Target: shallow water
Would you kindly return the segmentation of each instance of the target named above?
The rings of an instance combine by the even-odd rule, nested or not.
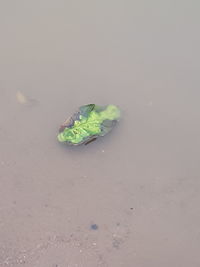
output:
[[[134,267],[189,267],[200,266],[199,248],[200,244],[199,226],[200,222],[200,182],[199,153],[200,115],[199,100],[200,94],[199,57],[199,3],[194,1],[79,1],[48,1],[44,0],[28,1],[0,1],[0,165],[0,266],[53,267]],[[55,138],[60,124],[79,106],[88,103],[95,103],[104,105],[110,103],[120,106],[123,114],[121,122],[111,134],[86,146],[70,147],[60,145]]]

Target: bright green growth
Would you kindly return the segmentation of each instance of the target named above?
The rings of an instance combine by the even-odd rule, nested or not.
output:
[[[119,108],[113,105],[110,105],[103,107],[98,106],[94,104],[91,104],[80,107],[78,112],[76,113],[60,127],[60,132],[57,137],[59,142],[66,142],[70,144],[76,145],[88,142],[94,138],[99,136],[103,136],[112,130],[112,129],[120,117],[120,112]]]

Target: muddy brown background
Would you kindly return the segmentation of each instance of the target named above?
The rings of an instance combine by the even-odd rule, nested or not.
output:
[[[199,54],[200,41],[199,32],[199,1],[164,1],[154,0],[150,1],[78,0],[42,0],[28,1],[0,0],[0,266],[53,267],[200,267],[200,261],[200,154],[200,110],[199,101],[200,97]],[[79,106],[88,103],[106,104],[111,103],[119,105],[123,114],[121,122],[111,134],[87,146],[75,147],[68,147],[57,144],[56,135],[60,124]],[[26,96],[27,104],[16,97],[17,91]],[[98,229],[91,229],[91,224],[97,224]]]

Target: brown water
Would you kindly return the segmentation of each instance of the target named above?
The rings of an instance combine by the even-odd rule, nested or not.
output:
[[[55,267],[200,267],[200,261],[200,140],[200,87],[199,64],[200,60],[199,13],[200,5],[198,1],[146,1],[97,1],[65,0],[6,1],[0,0],[0,7],[0,266]],[[55,138],[60,124],[79,106],[88,103],[106,104],[112,103],[120,106],[124,115],[122,121],[111,134],[87,146],[75,147],[60,146]],[[31,100],[24,104],[22,94]],[[96,229],[91,228],[91,224],[97,224]]]

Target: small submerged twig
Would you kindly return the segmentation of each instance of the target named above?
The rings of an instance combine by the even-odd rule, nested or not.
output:
[[[22,105],[28,106],[32,106],[37,104],[39,102],[35,99],[31,98],[29,98],[23,94],[19,89],[16,94],[16,98],[18,103]]]

